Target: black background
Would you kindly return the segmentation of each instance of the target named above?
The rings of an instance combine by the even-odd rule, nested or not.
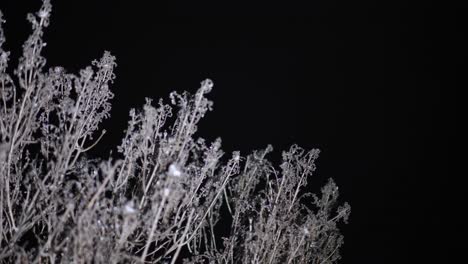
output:
[[[145,97],[166,99],[171,90],[195,92],[203,78],[211,78],[216,86],[209,96],[214,102],[214,108],[201,123],[198,135],[210,139],[222,137],[225,151],[240,150],[245,155],[270,143],[276,148],[272,159],[279,159],[281,151],[296,143],[306,148],[320,148],[322,152],[316,174],[310,181],[311,191],[316,191],[332,176],[340,187],[341,197],[352,205],[350,224],[343,227],[345,238],[342,263],[450,263],[464,246],[456,240],[464,231],[463,207],[456,207],[456,202],[467,198],[465,193],[458,190],[457,180],[464,176],[463,170],[454,170],[460,159],[453,154],[457,147],[455,118],[462,70],[466,68],[466,28],[462,26],[465,9],[444,10],[429,1],[410,4],[391,1],[387,4],[349,1],[311,1],[307,4],[293,2],[242,4],[238,1],[190,2],[173,1],[169,4],[150,1],[55,1],[50,27],[46,30],[45,40],[48,44],[44,53],[50,66],[61,65],[73,73],[101,56],[104,50],[110,50],[117,58],[112,117],[102,125],[109,132],[94,153],[102,156],[118,144],[126,126],[129,108],[143,105]],[[14,65],[30,29],[25,19],[26,13],[37,11],[40,1],[0,0],[0,7],[5,17],[6,49],[11,50]]]

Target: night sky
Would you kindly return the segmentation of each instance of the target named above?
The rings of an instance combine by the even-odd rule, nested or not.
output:
[[[208,96],[214,103],[214,109],[200,122],[198,135],[211,140],[221,136],[225,152],[240,150],[243,156],[270,143],[275,147],[272,160],[278,160],[282,151],[294,143],[307,148],[320,148],[322,152],[315,175],[309,181],[311,191],[317,192],[330,176],[339,184],[342,201],[348,201],[352,208],[350,223],[342,228],[345,238],[342,263],[447,263],[463,247],[451,238],[465,229],[454,202],[466,198],[466,192],[458,192],[455,180],[467,173],[454,170],[458,163],[454,150],[459,149],[455,122],[461,69],[466,67],[466,51],[459,51],[465,44],[466,27],[461,26],[462,9],[442,10],[426,0],[423,5],[396,4],[378,5],[372,2],[339,1],[315,1],[311,4],[288,3],[242,4],[237,1],[218,1],[211,3],[171,1],[170,5],[157,1],[63,1],[53,1],[51,24],[45,33],[47,66],[65,66],[69,72],[76,72],[101,56],[105,49],[117,57],[112,117],[101,126],[109,132],[92,155],[106,156],[119,143],[125,129],[130,108],[143,106],[145,97],[167,99],[172,90],[195,92],[204,78],[211,78],[216,86]],[[23,42],[31,31],[25,13],[38,10],[41,1],[0,0],[0,6],[5,18],[6,49],[11,51],[15,66]]]

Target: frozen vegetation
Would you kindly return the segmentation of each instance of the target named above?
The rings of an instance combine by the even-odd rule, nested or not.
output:
[[[109,116],[113,94],[109,88],[114,80],[115,59],[108,51],[77,74],[70,73],[60,67],[46,68],[46,59],[40,55],[45,46],[43,31],[48,26],[52,8],[49,0],[44,0],[39,11],[27,17],[32,26],[32,33],[23,45],[23,52],[15,68],[10,67],[10,53],[2,48],[5,38],[2,28],[3,18],[0,12],[0,125],[0,263],[181,263],[334,263],[340,258],[339,249],[343,242],[337,223],[347,220],[350,210],[347,204],[337,205],[338,188],[331,179],[323,188],[320,195],[313,195],[305,191],[309,177],[314,171],[319,151],[315,149],[308,151],[294,145],[284,152],[280,166],[274,166],[267,158],[271,145],[243,157],[238,151],[226,156],[221,149],[221,139],[209,142],[195,136],[199,120],[211,109],[212,103],[206,97],[213,87],[212,80],[205,80],[194,94],[172,92],[168,101],[147,99],[142,108],[130,110],[128,125],[120,145],[116,146],[117,158],[91,158],[84,154],[96,145],[106,132],[98,127]],[[223,235],[219,235],[220,225],[225,226]]]

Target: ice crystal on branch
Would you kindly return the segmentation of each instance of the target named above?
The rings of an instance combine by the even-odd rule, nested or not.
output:
[[[268,161],[267,156],[273,149],[269,146],[244,157],[237,151],[224,157],[219,138],[211,143],[195,136],[198,123],[213,106],[206,96],[214,88],[211,79],[204,80],[195,94],[174,92],[169,95],[169,104],[160,99],[155,105],[149,98],[141,109],[130,109],[128,125],[121,144],[117,148],[119,157],[98,159],[83,154],[94,147],[106,133],[98,127],[110,114],[112,94],[110,87],[114,80],[115,57],[106,51],[103,56],[75,74],[59,66],[46,69],[46,59],[40,54],[46,46],[43,40],[43,30],[48,26],[52,8],[49,0],[44,0],[39,12],[27,16],[33,31],[23,46],[23,52],[12,78],[8,69],[10,53],[4,50],[3,15],[0,11],[0,262],[37,263],[143,263],[180,262],[182,250],[191,254],[183,260],[188,263],[332,263],[339,259],[339,248],[343,241],[336,223],[347,220],[350,210],[348,203],[338,207],[338,188],[332,180],[322,189],[321,196],[314,196],[304,191],[314,170],[319,150],[307,151],[295,145],[283,153],[283,163],[278,167]],[[219,227],[229,225],[228,234],[223,237],[218,233]]]

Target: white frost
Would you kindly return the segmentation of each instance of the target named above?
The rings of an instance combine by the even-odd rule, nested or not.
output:
[[[235,152],[233,155],[233,157],[234,161],[238,162],[240,160],[240,156],[239,152]]]
[[[7,60],[8,56],[9,55],[5,52],[2,52],[0,56],[1,61],[4,62]]]

